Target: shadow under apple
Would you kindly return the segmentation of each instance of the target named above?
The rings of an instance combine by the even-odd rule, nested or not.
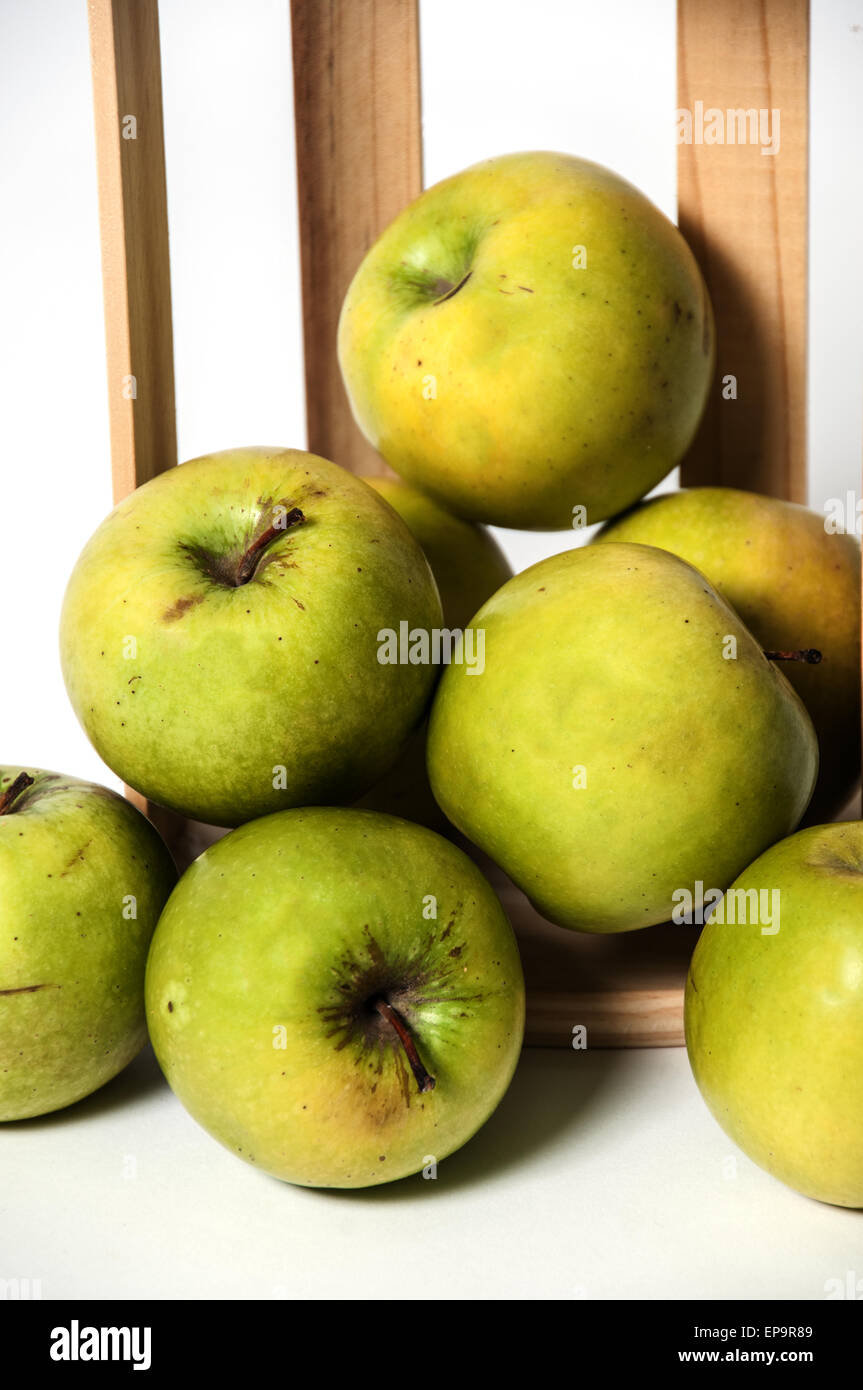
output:
[[[383,1202],[416,1201],[419,1186],[425,1191],[432,1190],[442,1197],[458,1190],[492,1182],[514,1168],[522,1166],[530,1155],[552,1146],[578,1130],[582,1124],[595,1122],[589,1113],[608,1102],[609,1081],[626,1059],[624,1052],[612,1050],[591,1052],[527,1048],[523,1050],[511,1085],[497,1109],[470,1141],[439,1164],[439,1177],[425,1180],[420,1172],[389,1184],[359,1189],[304,1189],[316,1198]]]
[[[72,1104],[46,1114],[14,1121],[5,1121],[2,1127],[4,1132],[27,1129],[52,1128],[68,1123],[83,1122],[139,1102],[166,1086],[151,1047],[147,1045],[123,1070],[102,1087]]]

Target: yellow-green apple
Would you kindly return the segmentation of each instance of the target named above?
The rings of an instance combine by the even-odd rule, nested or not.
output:
[[[425,554],[436,580],[442,603],[444,625],[449,628],[465,628],[481,605],[512,576],[512,568],[493,536],[484,526],[465,521],[447,511],[430,497],[398,478],[372,477],[365,479],[399,514],[406,523]]]
[[[717,1121],[750,1158],[783,1182],[812,1198],[847,1207],[863,1207],[863,824],[858,822],[808,828],[770,848],[737,879],[703,930],[691,962],[685,997],[685,1029],[689,1057],[699,1089]]]
[[[164,473],[121,502],[88,542],[69,581],[61,620],[61,655],[66,686],[76,713],[100,755],[119,776],[154,802],[201,821],[228,826],[295,804],[353,801],[385,772],[423,718],[436,674],[431,664],[380,664],[379,632],[407,623],[410,629],[431,630],[441,623],[440,601],[430,568],[406,525],[364,482],[323,459],[295,450],[248,448],[204,457]]]
[[[515,938],[496,896],[477,868],[455,846],[425,828],[368,811],[313,808],[282,812],[242,826],[203,853],[182,878],[159,921],[147,968],[147,1014],[153,1046],[170,1085],[195,1119],[233,1153],[284,1181],[310,1186],[353,1188],[389,1182],[440,1162],[469,1139],[491,1114],[506,1091],[518,1058],[523,1034],[524,988]]]
[[[480,606],[512,575],[511,567],[493,537],[485,528],[452,516],[427,496],[397,478],[377,477],[366,480],[405,520],[429,562],[441,596],[444,626],[448,629],[464,629]],[[388,812],[443,830],[448,824],[432,795],[426,772],[426,725],[411,737],[397,763],[358,803],[365,808]]]
[[[594,523],[620,511],[647,493],[682,458],[694,435],[705,403],[714,363],[713,320],[707,291],[693,255],[677,229],[631,184],[595,163],[562,154],[536,151],[489,159],[428,189],[396,218],[367,254],[348,289],[339,326],[337,350],[356,422],[394,470],[464,518],[512,527],[570,528],[576,507],[580,522]]]
[[[824,516],[793,503],[733,489],[705,487],[686,490],[647,501],[605,527],[594,541],[628,541],[663,547],[695,565],[731,604],[765,649],[777,651],[813,648],[821,652],[821,663],[789,662],[782,669],[803,700],[812,719],[820,745],[820,774],[806,818],[810,823],[830,819],[842,810],[860,778],[861,709],[860,676],[861,575],[860,544],[853,535],[827,533]]]
[[[41,1115],[65,1107],[95,1091],[122,1070],[145,1044],[144,975],[148,948],[159,914],[177,878],[173,863],[156,830],[129,802],[104,787],[39,769],[0,766],[0,1121],[10,1121]]]
[[[485,631],[485,668],[481,676],[453,664],[442,675],[429,720],[428,765],[432,790],[449,819],[507,872],[546,917],[563,926],[594,932],[625,931],[670,919],[676,892],[702,881],[723,890],[757,854],[795,828],[808,803],[817,771],[817,744],[811,722],[795,692],[731,608],[696,570],[666,550],[625,543],[578,549],[545,559],[506,583],[479,612],[471,625]]]

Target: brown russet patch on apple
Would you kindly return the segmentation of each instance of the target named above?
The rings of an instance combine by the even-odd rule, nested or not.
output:
[[[457,917],[463,907],[463,903],[459,901],[454,908],[439,940],[444,941],[450,936]]]
[[[73,855],[64,868],[59,876],[63,877],[70,873],[76,864],[80,862],[84,862],[84,852],[93,843],[91,838]]]
[[[164,622],[174,622],[182,617],[193,607],[203,602],[204,595],[199,595],[184,596],[177,599],[173,605],[166,609],[162,616]]]
[[[358,1059],[358,1068],[354,1075],[350,1089],[356,1095],[356,1103],[349,1102],[351,1110],[357,1115],[362,1115],[368,1129],[378,1131],[384,1130],[389,1124],[402,1118],[405,1109],[410,1109],[413,1098],[418,1096],[413,1078],[400,1050],[390,1049],[387,1056],[382,1051],[372,1073],[378,1078],[369,1086],[367,1076],[368,1065],[362,1066],[362,1059]],[[381,1086],[380,1081],[384,1074],[384,1057],[394,1072],[395,1086]]]

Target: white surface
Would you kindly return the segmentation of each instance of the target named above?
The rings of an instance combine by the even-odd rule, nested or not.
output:
[[[169,1092],[148,1053],[99,1095],[53,1118],[4,1126],[0,1148],[0,1274],[41,1281],[42,1298],[435,1299],[825,1298],[825,1281],[863,1275],[863,1214],[820,1205],[790,1192],[737,1153],[702,1105],[681,1049],[623,1052],[526,1051],[505,1102],[470,1144],[439,1166],[437,1180],[416,1178],[360,1193],[314,1191],[282,1185],[234,1157],[199,1129]]]
[[[106,1091],[59,1117],[0,1131],[0,1278],[39,1278],[45,1296],[273,1297],[282,1296],[822,1297],[827,1278],[863,1277],[863,1217],[805,1202],[737,1158],[696,1094],[682,1051],[529,1054],[503,1107],[467,1150],[443,1164],[436,1184],[417,1179],[364,1196],[324,1195],[283,1187],[239,1163],[195,1128],[144,1058]],[[62,690],[55,636],[62,590],[75,556],[111,504],[93,130],[84,0],[2,0],[0,7],[0,196],[4,205],[0,290],[5,315],[0,357],[4,594],[0,632],[4,666],[15,674],[0,685],[4,757],[116,783],[80,732]],[[287,0],[161,0],[180,456],[248,442],[302,444],[304,436]],[[565,148],[611,165],[674,214],[674,0],[426,0],[422,7],[426,175],[430,182],[492,152],[541,146]],[[863,113],[863,0],[813,0],[812,125],[811,505],[859,487],[863,189],[857,176]],[[573,541],[575,537],[503,535],[518,568]]]

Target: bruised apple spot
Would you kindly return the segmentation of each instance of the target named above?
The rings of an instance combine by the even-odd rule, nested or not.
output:
[[[48,983],[40,983],[32,985],[16,987],[5,989],[0,989],[0,995],[2,997],[19,994],[32,993],[48,988],[59,987]]]
[[[61,872],[60,877],[65,877],[74,868],[76,864],[84,862],[84,853],[92,843],[92,839],[90,839],[73,855]]]
[[[174,622],[182,617],[193,607],[203,602],[204,595],[183,596],[177,599],[173,605],[166,609],[162,616],[164,622]]]

